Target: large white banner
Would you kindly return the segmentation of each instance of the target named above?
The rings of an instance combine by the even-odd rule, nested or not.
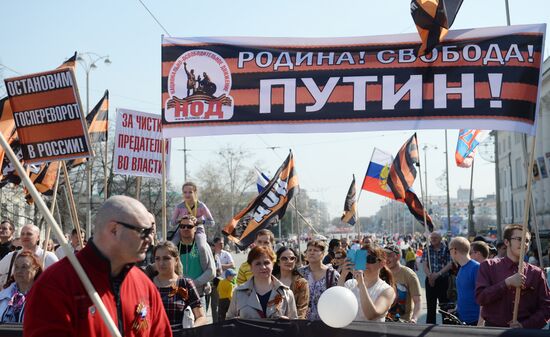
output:
[[[365,37],[332,38],[270,38],[234,37],[186,38],[164,37],[162,41],[162,100],[163,134],[167,138],[235,134],[378,131],[408,129],[479,129],[512,131],[534,134],[542,60],[545,25],[524,25],[449,31],[442,43],[428,54],[417,57],[414,51],[421,45],[418,34]]]
[[[115,142],[114,157],[114,173],[135,176],[158,178],[162,178],[162,129],[160,115],[132,110],[122,109],[117,109]],[[166,164],[167,176],[170,160],[170,142],[166,139]]]

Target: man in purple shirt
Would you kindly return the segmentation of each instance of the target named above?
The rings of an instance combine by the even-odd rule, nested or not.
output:
[[[507,248],[505,257],[485,260],[480,266],[476,284],[476,299],[478,303],[482,307],[481,314],[486,326],[540,329],[544,327],[550,318],[550,291],[543,271],[539,268],[526,262],[522,273],[518,272],[518,265],[520,257],[522,230],[522,225],[508,225],[505,229],[503,234],[504,242]],[[518,321],[513,323],[512,319],[516,288],[521,286],[521,295],[518,314]],[[526,233],[528,246],[530,239],[530,233]]]

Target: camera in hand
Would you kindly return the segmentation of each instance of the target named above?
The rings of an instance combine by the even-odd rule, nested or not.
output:
[[[354,269],[357,270],[363,271],[367,268],[367,264],[373,264],[377,262],[378,258],[374,255],[369,254],[368,250],[363,249],[355,250],[348,250],[348,254],[347,256],[348,260],[354,264]]]

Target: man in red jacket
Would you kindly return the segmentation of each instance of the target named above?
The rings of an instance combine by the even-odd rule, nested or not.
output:
[[[122,336],[171,336],[172,332],[159,294],[153,283],[133,264],[144,259],[147,249],[151,243],[154,230],[154,218],[139,201],[126,196],[115,196],[110,198],[102,205],[95,218],[94,236],[77,255],[78,259],[111,316]],[[34,284],[28,296],[24,321],[24,335],[28,337],[43,336],[110,336],[109,332],[98,311],[87,294],[79,278],[67,259],[63,259],[46,270]]]

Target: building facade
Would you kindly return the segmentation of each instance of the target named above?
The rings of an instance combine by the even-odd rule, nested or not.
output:
[[[527,183],[527,173],[532,138],[519,133],[498,131],[497,136],[497,157],[496,166],[498,183],[500,220],[502,228],[508,224],[523,222]],[[543,62],[539,109],[537,117],[537,123],[534,176],[532,191],[534,211],[539,229],[544,230],[550,230],[550,176],[549,172],[550,166],[550,57]]]

